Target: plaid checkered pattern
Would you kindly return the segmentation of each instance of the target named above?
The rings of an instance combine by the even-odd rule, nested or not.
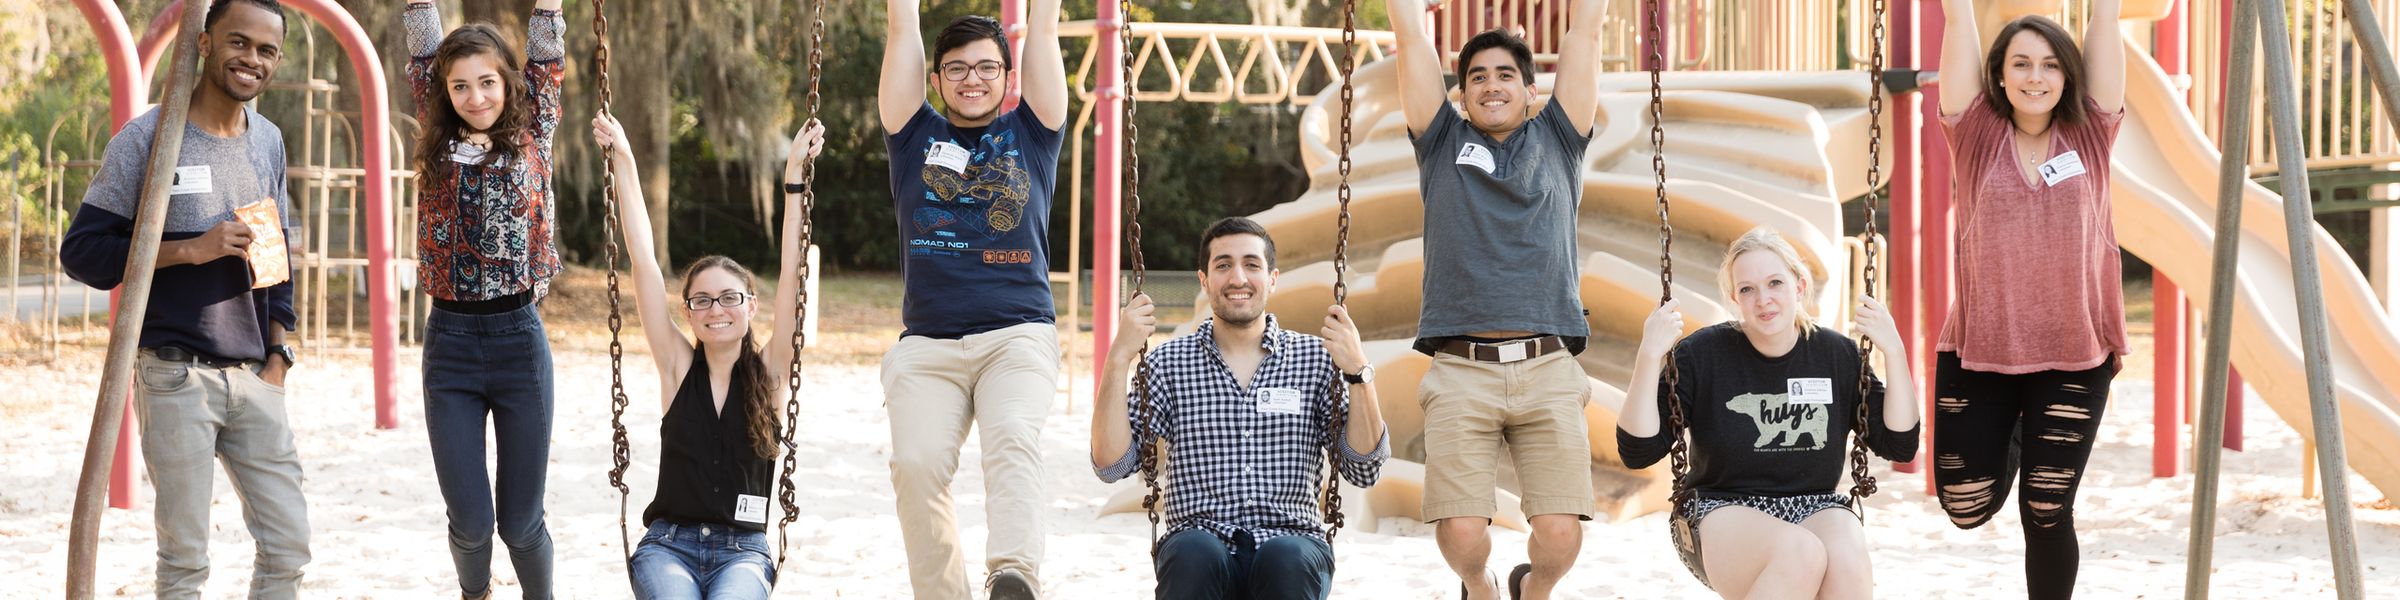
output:
[[[1115,463],[1096,471],[1101,480],[1113,482],[1135,473],[1138,465],[1134,449],[1162,438],[1168,442],[1165,509],[1170,534],[1196,528],[1208,530],[1232,546],[1236,532],[1246,531],[1258,543],[1284,535],[1305,535],[1324,540],[1318,502],[1325,445],[1338,444],[1341,477],[1359,488],[1373,485],[1389,452],[1388,434],[1367,454],[1351,448],[1343,435],[1348,409],[1347,387],[1338,401],[1325,392],[1340,376],[1321,338],[1280,329],[1270,314],[1261,343],[1267,354],[1247,387],[1238,383],[1213,338],[1213,321],[1204,321],[1194,333],[1171,340],[1150,351],[1151,397],[1161,407],[1154,427],[1133,423],[1134,445]],[[1259,411],[1262,390],[1270,388],[1296,389],[1302,400],[1301,415]],[[1343,416],[1330,428],[1325,425],[1334,414]]]

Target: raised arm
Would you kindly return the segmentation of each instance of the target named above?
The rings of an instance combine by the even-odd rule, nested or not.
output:
[[[1344,383],[1346,403],[1337,454],[1343,459],[1337,467],[1344,479],[1359,487],[1371,487],[1379,477],[1380,468],[1389,456],[1388,432],[1382,416],[1378,394],[1372,382],[1356,384]],[[1319,333],[1325,338],[1325,347],[1339,375],[1361,374],[1370,366],[1357,327],[1343,305],[1331,305]]]
[[[762,357],[767,368],[783,373],[789,366],[793,351],[792,342],[800,324],[794,317],[799,292],[805,284],[798,272],[806,256],[807,248],[799,242],[802,225],[807,218],[801,202],[803,194],[786,192],[778,284],[772,304],[773,326]],[[819,121],[811,120],[803,126],[789,144],[784,182],[803,183],[803,166],[821,152],[825,128]],[[780,386],[785,384],[786,377],[771,377]]]
[[[673,399],[671,392],[676,385],[676,374],[686,371],[694,351],[670,318],[670,306],[679,306],[680,299],[669,299],[660,266],[655,257],[651,226],[648,222],[637,166],[621,125],[611,114],[600,113],[593,120],[595,142],[603,148],[618,182],[615,186],[619,205],[632,209],[619,211],[626,252],[631,262],[631,278],[635,292],[636,313],[641,323],[664,390],[670,391],[661,395],[662,411]]]
[[[1854,313],[1854,329],[1860,331],[1874,343],[1877,354],[1883,358],[1886,365],[1884,398],[1881,413],[1885,429],[1897,432],[1913,431],[1917,426],[1920,418],[1916,402],[1914,376],[1904,342],[1886,308],[1880,301],[1862,294],[1858,298],[1859,304]]]
[[[917,0],[887,0],[887,22],[882,73],[878,90],[879,114],[886,134],[897,134],[925,104],[927,68],[919,22],[919,8]],[[1052,15],[1056,14],[1056,1],[1050,0]]]
[[[1397,41],[1400,94],[1409,132],[1422,135],[1430,127],[1442,103],[1447,102],[1447,87],[1443,79],[1441,59],[1424,22],[1426,9],[1424,0],[1387,0],[1387,9]]]
[[[1069,94],[1061,44],[1058,35],[1058,23],[1060,16],[1060,0],[1035,0],[1028,8],[1027,33],[1024,39],[1022,61],[1018,63],[1021,71],[1021,101],[1031,110],[1044,126],[1053,129],[1062,129],[1068,113]]]
[[[1977,28],[1975,10],[1972,0],[1945,0],[1943,5],[1945,20],[1939,77],[1939,113],[1945,115],[1963,114],[1982,88],[1984,74],[1981,66],[1983,50],[1981,38]]]
[[[1598,100],[1598,74],[1599,62],[1597,55],[1602,28],[1601,23],[1608,4],[1606,0],[1574,0],[1571,13],[1570,28],[1565,37],[1561,39],[1557,75],[1554,79],[1551,101],[1559,104],[1578,133],[1589,135],[1596,119]]]
[[[1669,300],[1654,311],[1645,321],[1638,347],[1633,377],[1626,387],[1626,400],[1618,420],[1618,428],[1628,434],[1646,438],[1656,436],[1661,428],[1661,417],[1655,400],[1659,393],[1658,386],[1667,360],[1672,360],[1670,354],[1682,334],[1683,318],[1679,310],[1679,301]]]
[[[2086,60],[2087,92],[2103,112],[2115,112],[2124,109],[2127,71],[2124,38],[2120,24],[2121,0],[2092,0],[2082,49]]]
[[[1111,343],[1105,370],[1100,379],[1100,387],[1093,401],[1090,459],[1095,470],[1103,472],[1103,480],[1114,481],[1106,471],[1122,461],[1134,442],[1129,419],[1128,379],[1146,339],[1156,326],[1155,306],[1147,294],[1136,294],[1122,309],[1117,339]]]

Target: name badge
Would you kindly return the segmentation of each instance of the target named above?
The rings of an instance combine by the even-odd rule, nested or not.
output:
[[[1454,164],[1475,166],[1489,173],[1496,173],[1496,163],[1492,153],[1488,148],[1475,143],[1464,143],[1456,159]]]
[[[490,154],[488,150],[463,143],[454,143],[453,145],[450,159],[455,163],[467,165],[482,165]]]
[[[2038,169],[2047,186],[2054,186],[2061,182],[2086,172],[2084,165],[2080,160],[2079,154],[2074,151],[2067,151],[2042,164]]]
[[[1789,378],[1787,382],[1787,404],[1830,404],[1833,399],[1831,378]]]
[[[926,164],[939,166],[960,174],[964,174],[968,167],[971,155],[968,150],[956,144],[942,141],[935,141],[929,149],[926,158]]]
[[[211,167],[206,165],[175,167],[173,183],[170,188],[170,195],[201,194],[213,192],[213,177]]]
[[[1299,390],[1288,388],[1260,388],[1257,393],[1257,410],[1262,413],[1300,415],[1305,414],[1302,406],[1303,396]]]
[[[764,497],[745,494],[737,495],[735,519],[742,522],[764,524],[767,518],[768,504]]]

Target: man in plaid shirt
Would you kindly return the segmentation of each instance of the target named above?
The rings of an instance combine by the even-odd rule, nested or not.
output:
[[[1127,380],[1141,347],[1156,326],[1153,301],[1142,294],[1126,303],[1093,415],[1092,463],[1101,480],[1114,482],[1137,471],[1137,446],[1164,440],[1174,469],[1166,473],[1168,534],[1153,552],[1158,598],[1326,598],[1331,581],[1332,551],[1318,522],[1322,463],[1329,445],[1336,449],[1341,477],[1359,488],[1373,485],[1390,450],[1357,328],[1341,305],[1330,306],[1319,337],[1282,329],[1265,309],[1277,275],[1272,238],[1254,221],[1236,216],[1215,222],[1202,237],[1208,264],[1198,273],[1214,315],[1190,334],[1168,341],[1149,354],[1148,400],[1156,413],[1146,424],[1131,421],[1129,406],[1144,400],[1127,395]],[[1344,383],[1338,399],[1328,393],[1338,379]]]

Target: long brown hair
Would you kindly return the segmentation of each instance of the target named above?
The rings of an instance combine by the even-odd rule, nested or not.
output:
[[[2004,69],[2008,58],[2007,46],[2019,32],[2030,31],[2042,38],[2050,47],[2060,65],[2064,81],[2057,105],[2050,114],[2054,125],[2078,123],[2084,115],[2086,93],[2083,81],[2086,75],[2086,62],[2079,48],[2063,27],[2054,21],[2040,15],[2029,15],[2013,20],[2000,29],[1989,50],[1985,61],[1982,93],[1992,109],[2004,118],[2013,117],[2014,109],[2002,86]]]
[[[414,158],[421,190],[433,182],[445,180],[453,168],[449,157],[453,142],[462,139],[466,125],[447,96],[448,76],[452,65],[460,59],[487,54],[494,57],[504,89],[503,107],[494,123],[485,132],[494,143],[488,159],[517,159],[531,140],[531,101],[518,53],[504,41],[498,29],[488,24],[472,23],[458,28],[446,36],[437,49],[432,70],[438,91],[427,99],[431,105],[420,108],[428,118],[419,131]]]
[[[750,441],[756,454],[763,459],[773,460],[777,455],[781,426],[773,401],[779,386],[764,361],[753,331],[745,333],[731,376],[744,383],[742,397],[729,400],[738,400],[748,413]],[[682,292],[684,297],[689,297],[693,280],[697,275],[710,269],[721,269],[737,277],[747,291],[757,289],[754,273],[728,257],[717,254],[698,258],[684,270]],[[696,346],[695,352],[705,352]]]

